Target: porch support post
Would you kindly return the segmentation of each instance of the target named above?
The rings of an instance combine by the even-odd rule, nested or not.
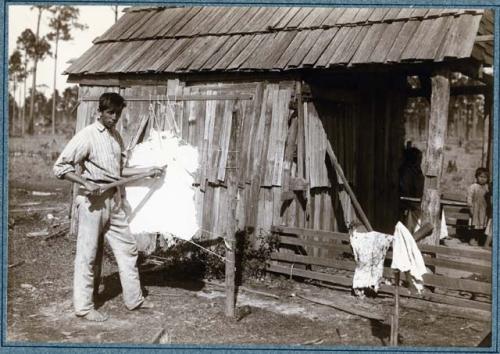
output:
[[[493,128],[494,122],[492,112],[493,114],[493,101],[491,91],[484,95],[485,100],[484,111],[484,137],[485,141],[483,142],[485,146],[482,148],[486,150],[484,155],[485,160],[483,161],[482,166],[488,168],[491,176],[493,176],[493,160],[492,156]]]
[[[430,113],[427,136],[427,146],[424,158],[425,164],[423,170],[425,178],[421,207],[422,214],[421,219],[422,224],[429,223],[433,225],[433,234],[420,242],[426,244],[438,245],[440,237],[440,198],[441,194],[440,183],[440,179],[443,167],[443,157],[448,118],[450,95],[450,88],[449,71],[440,71],[434,73],[431,78],[431,92]]]

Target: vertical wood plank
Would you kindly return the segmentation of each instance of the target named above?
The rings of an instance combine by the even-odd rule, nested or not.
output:
[[[279,88],[277,84],[269,84],[269,91],[267,99],[265,106],[265,121],[263,133],[263,145],[261,148],[261,176],[260,182],[261,186],[266,186],[265,182],[266,170],[272,169],[273,163],[269,163],[268,159],[269,153],[273,154],[275,147],[275,141],[271,140],[273,139],[271,133],[276,134],[276,127],[277,121],[276,112],[274,108],[277,104],[278,92]],[[272,177],[272,170],[271,175]]]
[[[205,191],[204,189],[203,209],[203,213],[202,226],[204,231],[205,229],[205,232],[212,232],[212,224],[213,205],[214,193],[214,189],[211,185],[207,185]]]
[[[174,103],[174,113],[176,121],[176,125],[177,125],[179,130],[178,132],[178,136],[185,141],[187,141],[187,136],[188,132],[187,130],[188,122],[184,120],[184,102],[175,100]],[[175,96],[176,98],[183,95],[184,90],[183,83],[177,86],[175,92]]]
[[[218,165],[217,178],[219,181],[224,182],[226,174],[226,168],[228,167],[226,163],[228,159],[228,153],[230,141],[231,133],[231,127],[233,116],[234,101],[230,100],[226,100],[224,103],[224,111],[222,119],[222,135],[220,141],[220,150],[221,148],[220,159]],[[229,166],[229,168],[235,168],[236,166]],[[235,154],[232,151],[231,154]]]
[[[161,112],[163,117],[163,120],[161,125],[161,129],[170,131],[180,137],[181,133],[182,126],[179,126],[179,119],[176,115],[176,110],[177,110],[175,101],[167,101],[162,104],[163,108]],[[171,79],[167,81],[167,89],[166,94],[168,97],[173,96],[177,96],[179,92],[179,79]]]
[[[308,106],[308,102],[303,102],[303,118],[304,134],[303,132],[304,138],[304,177],[306,181],[310,183],[311,165],[311,158],[315,158],[310,155],[311,148],[310,143],[311,139],[310,138],[311,134],[310,129],[310,120]]]
[[[273,194],[273,198],[272,225],[283,225],[281,213],[281,209],[282,203],[281,198],[282,188],[278,187],[273,187],[272,190]]]
[[[291,98],[291,91],[288,89],[280,90],[279,98],[280,114],[280,121],[279,130],[276,153],[272,184],[275,186],[282,186],[282,181],[285,150],[285,145],[288,133],[287,129],[288,127],[288,121],[290,114],[289,106]]]
[[[266,192],[265,193],[265,207],[264,218],[264,222],[262,226],[263,227],[264,235],[268,233],[271,227],[273,220],[273,199],[274,197],[273,192],[273,188],[264,188]]]
[[[221,230],[221,226],[219,222],[219,214],[220,210],[219,209],[221,201],[221,189],[223,189],[219,186],[210,185],[210,187],[213,191],[213,196],[212,205],[210,206],[212,210],[211,221],[211,227],[210,231],[216,235],[220,235],[222,236]]]
[[[321,224],[321,206],[322,194],[320,190],[319,190],[315,193],[314,204],[314,219],[313,228],[316,229],[320,230],[322,229]]]
[[[263,164],[263,178],[261,182],[261,186],[269,187],[272,186],[272,181],[275,153],[277,146],[278,131],[280,115],[278,97],[279,99],[279,89],[273,86],[273,88],[270,99],[271,111],[271,118],[270,122],[269,137],[267,140],[267,150]]]
[[[213,130],[210,139],[211,143],[209,149],[209,161],[208,172],[207,177],[209,182],[213,183],[217,183],[217,179],[218,167],[222,152],[221,147],[221,139],[223,134],[222,130],[223,120],[223,116],[225,101],[221,101],[215,100],[216,108],[214,118]]]
[[[287,135],[285,146],[283,162],[282,183],[282,188],[285,192],[290,190],[289,182],[292,173],[293,163],[293,156],[296,151],[297,133],[297,118],[293,117],[290,124]]]
[[[196,110],[196,101],[185,101],[184,106],[184,110],[185,118],[184,118],[187,122],[188,136],[187,140],[189,144],[198,148],[198,136],[197,132],[199,121]]]
[[[247,192],[250,188],[238,188],[237,193],[237,201],[236,218],[238,223],[237,226],[238,230],[244,230],[246,225],[246,216],[245,218],[246,208],[245,208],[248,199]],[[240,134],[240,138],[241,140],[241,136]]]
[[[304,170],[305,168],[305,140],[304,117],[304,105],[302,97],[302,83],[299,79],[296,84],[296,91],[295,93],[297,101],[298,113],[298,124],[297,147],[297,159],[298,177],[306,178]]]
[[[204,199],[205,193],[200,190],[200,188],[196,188],[195,191],[195,204],[196,216],[198,224],[202,229],[203,227],[203,213]],[[203,235],[203,230],[202,233]]]
[[[213,150],[213,136],[214,126],[216,111],[216,100],[206,100],[206,111],[204,129],[203,137],[202,158],[202,166],[200,180],[200,185],[202,186],[202,190],[205,190],[207,178],[209,178],[210,166],[211,151]],[[213,94],[212,91],[207,91],[207,95]]]
[[[257,137],[253,157],[253,166],[251,186],[252,190],[251,195],[252,201],[249,208],[249,214],[247,218],[249,226],[253,226],[259,212],[255,207],[258,205],[259,207],[264,206],[255,199],[260,197],[260,187],[262,175],[262,165],[267,152],[265,144],[266,134],[266,129],[269,133],[269,127],[271,123],[271,110],[272,106],[271,95],[275,85],[269,84],[264,90],[262,103],[261,105]]]
[[[229,210],[228,188],[224,187],[225,186],[221,186],[217,188],[220,189],[220,193],[219,204],[217,205],[218,211],[218,221],[219,225],[218,226],[217,231],[219,235],[227,235],[229,222],[230,222],[229,218],[229,214],[233,214],[233,211]]]
[[[181,136],[184,141],[189,142],[190,140],[190,123],[189,101],[180,101],[178,104],[179,115],[181,120],[182,131]],[[186,96],[190,96],[190,87],[181,87],[181,91],[182,95]]]
[[[201,186],[202,176],[204,176],[204,171],[206,162],[205,157],[205,132],[206,112],[206,108],[207,104],[203,101],[193,101],[194,107],[194,113],[196,121],[196,137],[197,147],[199,155],[200,167],[196,176],[196,183]],[[196,93],[200,90],[193,90],[192,88],[191,92]]]
[[[238,148],[239,152],[238,154],[239,158],[239,178],[240,188],[244,188],[246,182],[250,182],[247,171],[248,165],[250,148],[251,144],[253,123],[255,122],[254,107],[255,106],[254,101],[248,101],[240,101],[241,108],[240,112],[242,115],[242,125],[240,137],[240,144]],[[253,98],[256,100],[256,97]]]
[[[250,133],[248,139],[248,145],[246,145],[247,150],[245,155],[246,157],[246,165],[245,169],[246,173],[246,183],[252,183],[252,178],[254,174],[253,165],[255,158],[255,146],[256,142],[259,138],[259,135],[257,134],[261,116],[261,111],[264,97],[266,96],[265,87],[264,83],[257,83],[255,90],[254,102],[251,106],[251,119],[248,124],[251,124],[251,128]]]

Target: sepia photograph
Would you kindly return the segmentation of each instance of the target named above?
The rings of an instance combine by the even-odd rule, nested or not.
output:
[[[498,246],[495,152],[494,66],[499,64],[494,47],[498,6],[480,7],[357,5],[178,5],[68,4],[37,2],[5,5],[6,57],[5,129],[8,193],[4,202],[5,288],[3,347],[91,346],[123,345],[127,348],[194,348],[218,351],[243,349],[305,351],[426,349],[446,350],[497,350],[496,250]]]

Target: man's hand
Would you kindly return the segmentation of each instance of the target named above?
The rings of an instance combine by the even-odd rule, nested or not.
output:
[[[95,196],[99,195],[101,190],[100,186],[92,182],[88,181],[86,181],[83,185],[83,186],[85,189],[85,194],[88,196]]]
[[[165,170],[167,166],[163,166],[165,167],[154,167],[150,169],[151,174],[152,172],[152,177],[154,178],[158,178],[162,176],[165,172]]]

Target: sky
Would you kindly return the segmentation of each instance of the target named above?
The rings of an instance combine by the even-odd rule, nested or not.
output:
[[[62,75],[63,71],[70,65],[67,61],[77,58],[90,48],[94,39],[104,33],[108,28],[114,24],[114,12],[111,6],[95,6],[88,5],[84,6],[76,6],[80,11],[80,15],[79,22],[87,25],[89,28],[84,31],[73,29],[72,34],[73,40],[69,41],[60,41],[58,55],[57,80],[56,86],[60,93],[67,87],[74,85],[66,83],[67,75]],[[31,5],[15,6],[8,6],[8,40],[9,58],[16,47],[16,41],[19,36],[26,28],[30,28],[36,34],[37,10],[31,10]],[[42,91],[46,96],[50,96],[53,89],[53,83],[54,61],[53,57],[48,57],[37,65],[37,82],[38,90]],[[40,29],[40,36],[49,32],[48,21],[50,13],[44,11],[42,17]],[[122,10],[125,7],[119,6],[119,17],[123,14]],[[31,78],[27,80],[31,88]],[[51,42],[52,52],[54,52],[54,46]],[[16,98],[20,95],[16,94]]]

